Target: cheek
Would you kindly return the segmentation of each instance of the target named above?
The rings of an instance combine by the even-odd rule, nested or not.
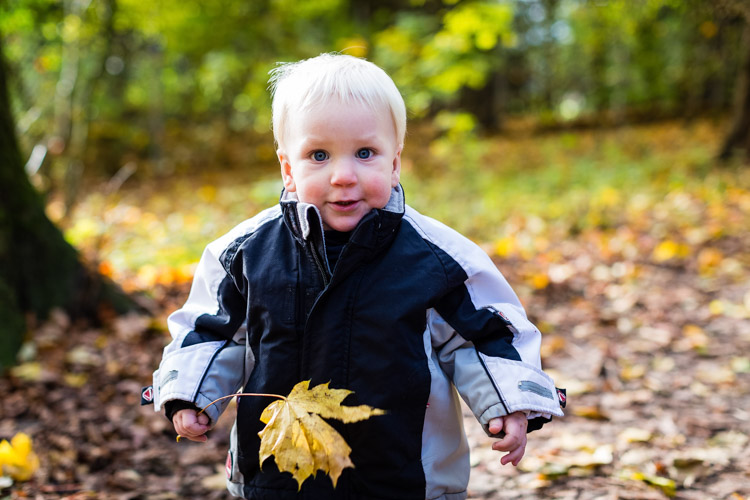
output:
[[[392,186],[390,173],[384,173],[384,174],[372,177],[373,178],[368,179],[367,189],[374,201],[376,200],[378,204],[385,206],[390,198]]]
[[[299,177],[296,178],[296,187],[298,198],[302,201],[315,203],[325,192],[325,184],[323,184],[313,176],[305,176]]]

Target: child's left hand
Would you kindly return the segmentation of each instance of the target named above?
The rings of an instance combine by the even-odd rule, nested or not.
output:
[[[510,452],[501,458],[501,462],[504,466],[511,462],[513,466],[517,466],[524,454],[527,441],[527,429],[528,423],[527,416],[522,412],[516,412],[509,415],[492,419],[489,422],[489,431],[493,434],[498,434],[502,431],[505,431],[505,436],[491,445],[493,450]]]

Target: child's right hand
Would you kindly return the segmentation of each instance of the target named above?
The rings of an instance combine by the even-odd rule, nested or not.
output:
[[[180,436],[196,442],[207,442],[206,432],[210,429],[208,416],[204,413],[198,414],[194,409],[184,409],[176,412],[173,417],[172,421],[176,431]]]

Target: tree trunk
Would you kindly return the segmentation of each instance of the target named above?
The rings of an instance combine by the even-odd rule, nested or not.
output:
[[[61,232],[46,216],[43,201],[28,180],[16,137],[15,126],[10,107],[7,72],[4,60],[2,36],[0,36],[0,372],[11,365],[26,333],[26,314],[43,317],[54,307],[62,307],[75,317],[86,316],[95,317],[101,304],[108,302],[118,313],[131,308],[133,303],[113,285],[88,272],[82,264],[75,249],[65,241]]]
[[[744,52],[736,87],[734,117],[730,131],[726,137],[719,153],[718,158],[723,161],[729,160],[737,150],[744,150],[745,159],[750,159],[750,19],[745,19],[742,48]]]

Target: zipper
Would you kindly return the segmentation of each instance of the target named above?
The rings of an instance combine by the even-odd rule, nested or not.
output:
[[[331,279],[329,272],[327,268],[322,261],[312,241],[309,242],[311,252],[314,260],[320,272],[323,279],[324,284],[324,288],[327,288],[330,283]]]

